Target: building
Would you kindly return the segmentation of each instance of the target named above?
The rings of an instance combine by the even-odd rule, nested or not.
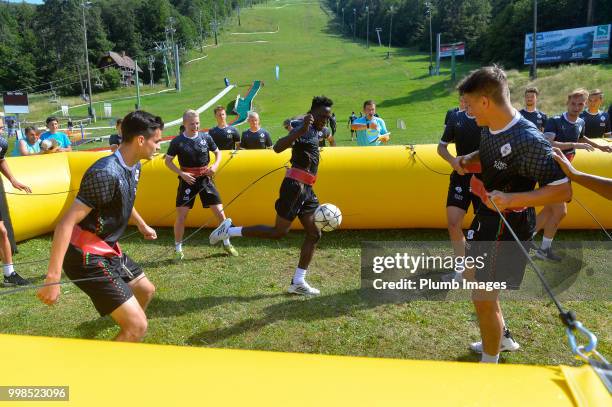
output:
[[[121,70],[121,82],[123,86],[131,86],[135,84],[135,62],[130,57],[126,55],[124,51],[120,53],[110,51],[103,55],[98,63],[98,67],[103,69],[106,68],[115,68]],[[138,70],[140,75],[143,71],[139,66]]]

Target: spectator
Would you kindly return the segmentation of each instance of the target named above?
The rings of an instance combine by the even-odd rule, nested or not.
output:
[[[240,133],[236,128],[227,124],[227,117],[225,108],[222,106],[217,106],[214,110],[214,114],[217,122],[217,126],[209,130],[209,134],[220,150],[236,150],[240,148]]]
[[[241,148],[246,149],[262,149],[271,148],[273,144],[270,134],[264,129],[260,127],[260,120],[259,115],[255,112],[251,111],[248,115],[248,120],[250,128],[242,133],[240,144]]]
[[[120,118],[118,120],[117,118],[115,129],[116,127],[116,134],[112,134],[109,139],[109,144],[111,149],[113,153],[118,149],[122,141],[122,138],[121,125],[124,119]]]
[[[23,156],[39,154],[41,150],[40,146],[41,142],[39,139],[36,129],[33,127],[26,127],[24,130],[24,138],[17,138],[16,143],[16,147],[13,152],[13,156]]]
[[[357,131],[357,144],[361,146],[371,146],[380,145],[381,142],[388,142],[390,133],[387,130],[384,120],[382,118],[375,116],[376,112],[376,103],[372,100],[368,100],[364,102],[363,109],[364,117],[361,117],[355,120],[351,126],[352,129]]]
[[[70,140],[66,134],[58,131],[59,125],[57,118],[53,116],[47,118],[46,123],[48,131],[43,133],[40,137],[41,142],[42,142],[48,139],[55,139],[59,146],[58,152],[68,151],[72,151],[71,143]]]
[[[601,111],[600,108],[603,104],[603,93],[599,88],[589,92],[589,96],[587,102],[587,109],[582,112],[579,117],[585,121],[585,136],[589,138],[594,138],[609,137],[611,134],[611,119],[607,112]]]
[[[5,129],[4,120],[4,112],[0,112],[0,136],[1,138],[4,134]]]
[[[67,127],[69,135],[72,135],[72,131],[74,126],[72,121],[71,118],[68,118],[67,125]]]
[[[354,111],[353,111],[348,120],[348,126],[350,130],[351,134],[351,141],[353,141],[356,137],[356,131],[352,129],[352,125],[353,123],[357,118]]]

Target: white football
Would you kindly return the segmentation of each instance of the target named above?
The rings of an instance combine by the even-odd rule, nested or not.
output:
[[[314,220],[317,227],[322,231],[328,232],[337,229],[340,225],[342,221],[342,216],[341,212],[339,208],[332,204],[327,203],[319,206],[316,210],[314,216]]]

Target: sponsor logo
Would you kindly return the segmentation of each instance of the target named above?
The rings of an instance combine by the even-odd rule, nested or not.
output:
[[[462,188],[460,186],[456,186],[455,189],[455,190],[457,193],[461,193],[462,192]]]
[[[467,234],[467,238],[468,240],[472,240],[474,236],[474,230],[470,230],[472,229],[468,230]]]
[[[135,171],[135,175],[134,177],[136,182],[138,182],[139,181],[140,171],[141,170],[137,169]]]
[[[454,194],[454,198],[458,200],[462,200],[461,201],[464,199],[462,195],[458,194]]]
[[[504,144],[501,148],[500,151],[502,155],[502,157],[505,157],[511,153],[512,151],[510,143],[506,143],[508,144]]]
[[[498,160],[497,159],[494,163],[494,167],[498,170],[502,171],[507,169],[508,167],[508,166],[505,162]]]

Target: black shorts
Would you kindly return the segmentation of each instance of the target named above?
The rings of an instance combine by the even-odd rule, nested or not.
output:
[[[128,283],[143,277],[143,269],[124,253],[123,258],[117,257],[106,257],[90,254],[84,255],[81,250],[70,244],[65,257],[63,265],[64,272],[70,280],[75,280],[88,278],[103,277],[100,279],[87,281],[75,282],[77,286],[89,296],[98,312],[103,316],[110,314],[134,295]],[[122,268],[122,262],[130,270],[131,276]]]
[[[469,208],[470,204],[472,204],[474,213],[476,213],[482,201],[475,195],[470,192],[470,181],[473,174],[459,175],[457,172],[453,171],[450,177],[446,206],[447,207],[451,206],[460,208],[467,212]]]
[[[193,208],[196,197],[199,194],[202,205],[205,209],[213,205],[217,205],[222,203],[220,195],[213,181],[210,177],[205,176],[203,177],[198,177],[193,185],[187,184],[183,179],[179,177],[179,184],[176,199],[176,207],[184,207]]]
[[[313,190],[312,186],[304,184],[293,179],[285,178],[281,185],[278,198],[275,204],[275,208],[278,215],[284,219],[292,221],[299,216],[314,212],[319,205],[318,199]]]
[[[525,269],[528,260],[512,236],[506,225],[498,214],[483,210],[477,213],[467,233],[466,250],[466,256],[476,257],[482,256],[484,267],[476,267],[476,279],[480,282],[506,282],[506,289],[518,290],[524,277]],[[532,236],[535,229],[535,211],[533,207],[521,212],[509,212],[504,215],[527,251],[529,252],[528,242],[532,240]]]

